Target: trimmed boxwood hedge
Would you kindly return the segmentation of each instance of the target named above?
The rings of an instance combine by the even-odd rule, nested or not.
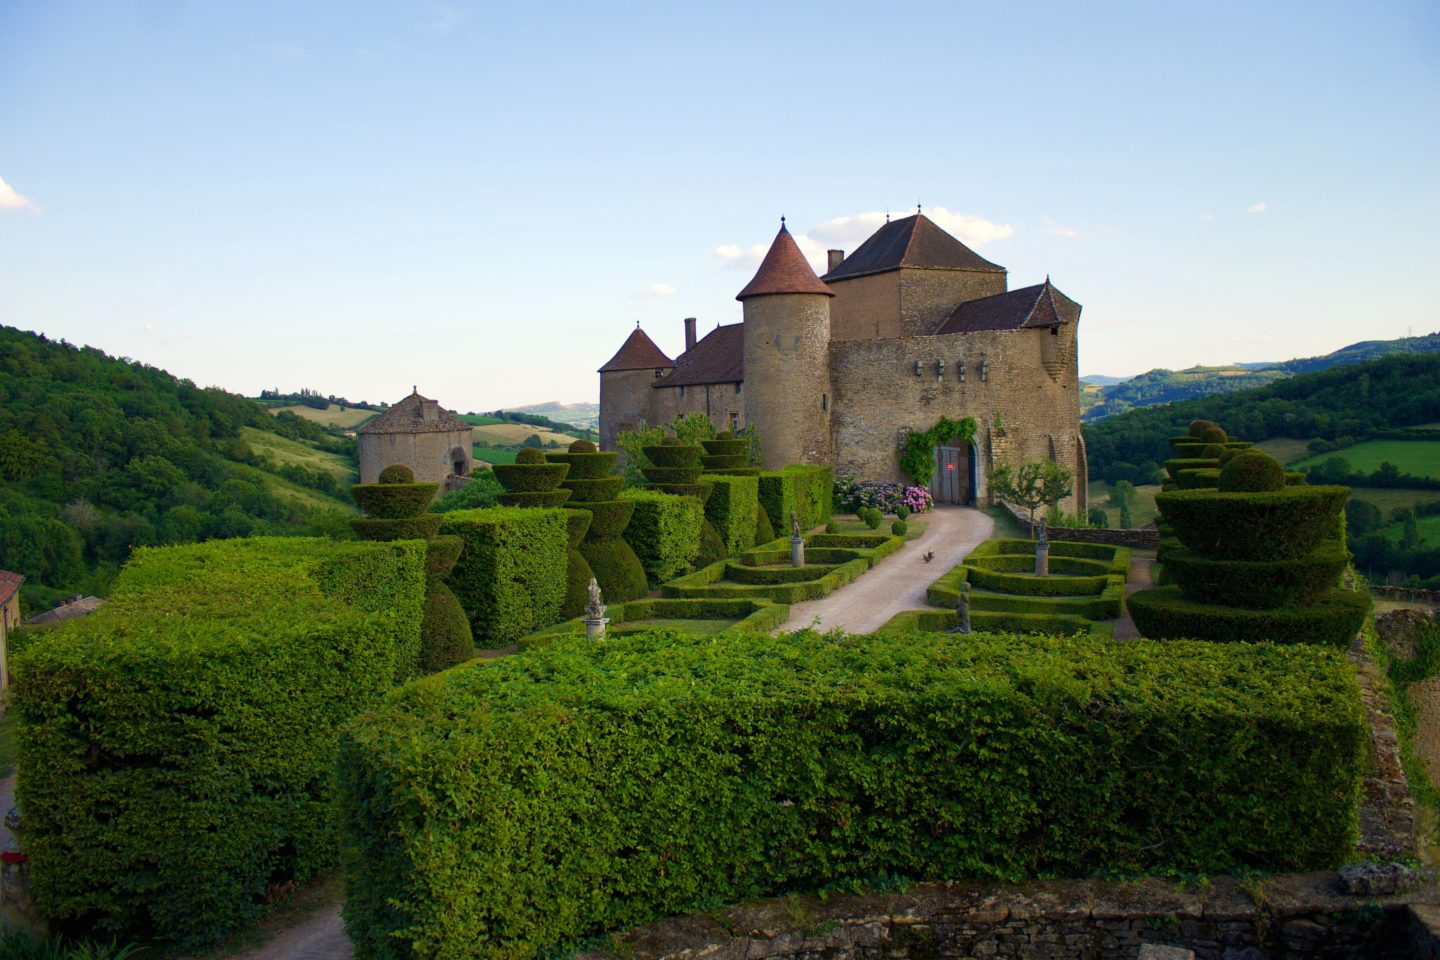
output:
[[[1182,489],[1212,489],[1217,488],[1221,471],[1217,468],[1186,469],[1179,471],[1176,479],[1178,486]]]
[[[620,499],[610,501],[575,503],[571,505],[575,509],[583,509],[591,513],[592,518],[590,526],[586,534],[585,540],[612,539],[620,537],[632,519],[635,509],[635,500]]]
[[[1218,460],[1197,457],[1192,458],[1179,458],[1167,460],[1164,465],[1165,469],[1171,480],[1178,483],[1180,471],[1194,469],[1212,469],[1217,468]]]
[[[662,468],[658,467],[644,468],[643,473],[647,481],[656,484],[674,485],[679,484],[695,484],[701,474],[701,469],[698,465],[694,467],[672,467]]]
[[[764,508],[756,510],[756,528],[754,540],[757,545],[768,543],[778,538],[776,532]]]
[[[1194,551],[1217,559],[1258,560],[1298,559],[1309,553],[1334,532],[1336,519],[1351,491],[1344,486],[1306,486],[1259,493],[1182,490],[1157,493],[1157,505],[1181,542]]]
[[[672,599],[661,598],[635,600],[608,606],[606,614],[611,627],[652,619],[701,620],[735,619],[729,630],[746,630],[767,633],[782,626],[788,618],[790,607],[762,598],[734,599]],[[585,632],[584,617],[579,616],[525,637],[517,643],[521,650],[550,643],[560,636],[574,635],[583,636]]]
[[[706,518],[711,522],[725,546],[727,555],[733,556],[755,545],[756,513],[758,509],[758,478],[749,476],[731,476],[706,474],[703,481],[713,484],[712,492],[705,505]]]
[[[1186,597],[1197,602],[1261,609],[1305,604],[1337,586],[1351,556],[1338,542],[1326,541],[1310,554],[1297,560],[1259,561],[1213,560],[1180,547],[1167,550],[1165,560],[1175,581],[1181,586]]]
[[[722,903],[882,876],[935,880],[1088,876],[1100,871],[1199,873],[1332,869],[1353,856],[1369,732],[1353,671],[1338,652],[1259,646],[1106,641],[1077,637],[912,633],[858,637],[721,633],[704,640],[663,631],[612,636],[599,645],[565,637],[500,662],[449,671],[406,688],[346,733],[339,752],[346,827],[346,930],[361,957],[441,960],[526,958],[584,937]]]
[[[556,508],[565,504],[571,499],[571,491],[567,489],[557,489],[553,490],[528,492],[503,492],[496,495],[497,502],[503,506],[526,508]]]
[[[793,464],[785,467],[781,472],[794,478],[795,498],[795,508],[804,530],[824,525],[832,517],[833,495],[833,471],[832,467],[803,464]],[[784,525],[788,529],[789,519],[787,514]]]
[[[477,646],[503,648],[528,633],[558,620],[566,586],[568,523],[566,511],[559,509],[499,507],[444,513],[443,533],[462,537],[466,546],[447,582],[460,601],[471,624]]]
[[[711,457],[748,457],[750,442],[747,438],[739,439],[718,439],[702,440],[701,444],[706,454]]]
[[[761,472],[757,479],[757,495],[761,513],[766,515],[774,531],[784,531],[788,537],[790,529],[790,518],[792,513],[799,515],[796,497],[796,474],[783,471]],[[802,530],[809,529],[801,518]],[[757,536],[757,543],[763,542]]]
[[[566,480],[561,483],[562,488],[570,490],[572,494],[570,503],[579,504],[614,500],[624,486],[625,480],[624,476],[612,476],[597,479],[579,480]]]
[[[615,451],[606,452],[546,453],[546,460],[552,463],[566,463],[570,468],[566,480],[577,480],[599,479],[609,476],[613,473],[619,454]]]
[[[621,602],[644,596],[649,590],[644,568],[635,552],[623,538],[616,537],[603,539],[587,539],[577,548],[590,566],[599,585],[608,601]]]
[[[838,564],[810,564],[800,567],[786,565],[757,567],[732,562],[727,565],[724,577],[731,582],[745,584],[772,584],[795,583],[819,579],[837,569]]]
[[[338,849],[334,812],[334,763],[338,729],[417,671],[425,589],[425,545],[419,542],[363,543],[301,538],[231,539],[181,547],[138,549],[116,580],[105,606],[89,616],[47,631],[14,658],[13,714],[18,717],[19,780],[15,792],[25,812],[25,843],[35,904],[52,923],[102,928],[106,936],[198,945],[211,943],[260,916],[273,884],[306,880],[333,867]]]
[[[1214,642],[1263,641],[1286,644],[1317,644],[1345,649],[1352,643],[1370,607],[1368,594],[1335,588],[1304,604],[1273,609],[1256,609],[1201,603],[1186,598],[1179,586],[1171,585],[1140,591],[1128,597],[1127,604],[1133,620],[1144,636],[1156,639],[1183,638]]]
[[[390,519],[375,519],[365,518],[352,520],[352,525],[359,539],[372,541],[427,540],[434,537],[444,515],[440,514],[426,514],[418,516]]]
[[[748,463],[748,455],[743,454],[734,456],[707,455],[701,458],[703,470],[707,472],[726,471],[740,469],[747,469]]]
[[[436,538],[427,542],[426,563],[426,576],[432,580],[439,580],[447,576],[453,568],[463,548],[463,540],[453,536],[436,537]]]
[[[723,541],[713,525],[708,519],[703,519],[701,525],[700,550],[693,563],[697,567],[705,567],[728,558],[729,554]]]
[[[678,496],[647,490],[627,490],[622,497],[635,503],[634,515],[625,529],[624,538],[639,558],[650,584],[657,585],[689,571],[701,548],[701,527],[704,517],[703,504],[695,498]]]
[[[494,464],[491,469],[506,491],[522,493],[540,492],[552,490],[565,480],[570,469],[569,463],[546,463],[524,464],[514,464]]]
[[[422,626],[421,671],[429,673],[449,668],[473,658],[475,654],[473,634],[464,611],[454,593],[442,583],[430,583],[427,588]]]
[[[643,453],[655,469],[683,469],[692,470],[697,477],[700,470],[700,458],[704,449],[697,445],[663,444],[641,448]],[[652,479],[646,472],[647,479]]]
[[[1073,616],[1033,613],[990,612],[975,609],[972,605],[970,617],[972,632],[1069,635],[1081,634],[1100,639],[1113,639],[1113,623],[1096,623],[1082,616]],[[952,610],[911,610],[898,613],[875,632],[879,635],[918,631],[933,632],[947,632],[959,626],[958,612]]]
[[[595,575],[587,560],[579,551],[578,546],[570,548],[567,552],[566,581],[565,595],[561,605],[559,616],[564,619],[570,619],[581,615],[588,605],[588,584]]]
[[[351,491],[357,503],[366,516],[375,519],[393,519],[413,517],[423,512],[433,499],[438,489],[438,483],[409,483],[391,484],[377,483],[351,485]]]

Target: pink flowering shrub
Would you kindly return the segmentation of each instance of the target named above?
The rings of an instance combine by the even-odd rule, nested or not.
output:
[[[885,514],[893,515],[901,505],[916,514],[929,511],[934,504],[928,488],[893,482],[858,481],[850,477],[838,477],[835,482],[834,493],[834,508],[836,512],[853,513],[863,507],[873,507]]]

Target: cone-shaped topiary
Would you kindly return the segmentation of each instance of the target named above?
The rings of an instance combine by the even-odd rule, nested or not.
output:
[[[380,484],[409,484],[415,481],[413,472],[408,466],[397,464],[384,468],[380,473],[377,479]]]
[[[757,510],[755,543],[759,545],[768,543],[776,538],[776,533],[768,515],[764,509]]]
[[[399,519],[416,517],[422,513],[433,499],[438,489],[438,484],[431,483],[398,482],[382,483],[372,484],[358,484],[351,487],[352,496],[366,516],[375,519]]]
[[[569,453],[553,453],[546,455],[549,462],[569,464],[569,475],[562,486],[572,494],[567,507],[589,511],[591,515],[590,526],[578,548],[578,552],[588,563],[607,600],[618,603],[644,596],[648,591],[643,565],[621,535],[636,509],[633,501],[613,499],[624,484],[623,477],[611,475],[619,455],[614,452],[599,452],[590,441],[575,441]]]
[[[446,585],[432,580],[427,586],[421,632],[422,636],[420,667],[426,673],[436,672],[466,661],[474,657],[473,633],[464,611],[458,599]]]
[[[511,465],[496,464],[492,469],[506,491],[497,495],[496,499],[502,505],[520,507],[557,507],[567,502],[572,496],[571,490],[559,489],[560,484],[569,474],[570,468],[568,464],[547,461],[543,453],[532,448],[521,449],[516,463]]]
[[[1219,478],[1218,489],[1224,492],[1244,492],[1249,493],[1278,491],[1285,486],[1285,472],[1283,466],[1274,458],[1260,451],[1246,451],[1232,459],[1222,470]]]

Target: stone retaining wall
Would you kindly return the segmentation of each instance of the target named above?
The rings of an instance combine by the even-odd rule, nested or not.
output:
[[[1128,529],[1079,528],[1047,526],[1049,539],[1105,544],[1133,549],[1151,550],[1159,548],[1159,530],[1152,524],[1142,528]],[[1006,504],[1007,508],[1012,514],[1026,536],[1034,536],[1027,515],[1015,510],[1013,506]]]
[[[1436,917],[1440,891],[1432,879],[1402,895],[1346,894],[1335,873],[1318,873],[1249,880],[1220,877],[1189,885],[1149,878],[1134,882],[1059,880],[1009,886],[971,882],[917,884],[902,893],[790,897],[663,921],[616,936],[611,949],[581,954],[582,960],[604,960],[615,955],[630,960],[852,960],[886,960],[988,957],[1081,958],[1085,960],[1135,960],[1146,943],[1183,948],[1202,960],[1275,960],[1292,957],[1319,958],[1412,956],[1435,938],[1417,911]]]

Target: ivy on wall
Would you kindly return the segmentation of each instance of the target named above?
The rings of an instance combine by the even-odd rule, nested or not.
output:
[[[950,444],[957,440],[972,442],[976,432],[977,424],[973,416],[955,420],[942,416],[930,430],[923,432],[911,432],[907,438],[900,455],[900,466],[916,486],[928,486],[933,476],[935,467],[934,447]]]

